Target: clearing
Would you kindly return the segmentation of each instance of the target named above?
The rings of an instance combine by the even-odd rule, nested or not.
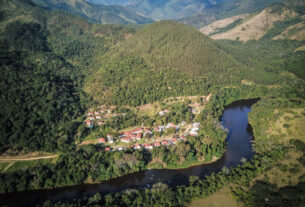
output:
[[[242,207],[243,205],[233,198],[228,187],[225,187],[223,188],[217,192],[207,197],[208,198],[194,200],[189,206],[190,207],[232,207]]]

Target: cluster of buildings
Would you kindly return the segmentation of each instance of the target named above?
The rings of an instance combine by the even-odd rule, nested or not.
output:
[[[151,150],[155,148],[155,147],[168,146],[173,145],[178,143],[176,142],[182,141],[186,142],[186,137],[184,136],[180,136],[182,137],[167,139],[168,140],[163,140],[159,142],[147,143],[141,144],[137,144],[131,145],[128,147],[121,147],[113,148],[107,147],[106,146],[105,151],[123,151],[123,150],[128,148],[138,150],[143,149],[147,150]]]
[[[113,107],[107,108],[105,106],[101,106],[100,109],[101,110],[90,111],[86,114],[86,118],[85,123],[88,128],[92,128],[94,125],[98,125],[99,126],[103,125],[105,121],[103,120],[101,120],[105,118],[105,116],[113,116],[112,111]]]
[[[166,109],[159,112],[160,117],[161,116],[164,116],[166,114],[170,112],[168,111],[170,110]]]

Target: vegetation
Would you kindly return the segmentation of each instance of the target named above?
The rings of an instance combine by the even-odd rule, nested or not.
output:
[[[60,10],[69,12],[86,18],[93,22],[105,24],[144,24],[153,22],[153,20],[136,13],[134,10],[127,8],[119,6],[112,6],[94,5],[83,0],[68,0],[64,1],[48,0],[33,0],[34,3],[44,8],[51,10],[55,10],[59,9]]]
[[[193,26],[197,28],[201,28],[211,23],[216,20],[218,20],[229,17],[239,15],[239,14],[252,13],[258,11],[266,7],[278,2],[284,2],[281,0],[273,0],[269,1],[259,0],[230,0],[228,1],[223,1],[219,4],[217,4],[211,7],[206,9],[200,13],[195,13],[194,15],[182,18],[179,21]]]
[[[266,205],[266,201],[261,192],[265,190],[270,203],[284,202],[289,206],[301,205],[304,185],[304,138],[303,134],[304,110],[304,52],[293,52],[305,42],[286,40],[270,41],[277,31],[258,41],[250,41],[244,44],[237,41],[223,41],[215,42],[188,26],[170,21],[154,23],[143,28],[92,24],[82,18],[58,11],[50,11],[34,5],[31,1],[8,0],[1,1],[0,18],[0,117],[0,153],[11,154],[25,153],[37,150],[59,153],[57,161],[36,161],[29,164],[24,162],[16,163],[4,172],[8,165],[0,164],[0,193],[64,186],[102,181],[153,167],[177,168],[213,160],[222,156],[226,146],[225,140],[226,134],[219,122],[225,106],[237,100],[260,98],[250,115],[255,139],[254,147],[257,153],[251,161],[229,169],[225,168],[202,179],[190,177],[189,184],[172,188],[160,182],[147,189],[130,189],[103,197],[98,194],[88,198],[80,198],[62,203],[45,202],[43,206],[92,206],[96,205],[113,206],[183,206],[197,198],[204,198],[224,187],[229,187],[236,198],[250,206]],[[168,147],[155,148],[151,151],[128,149],[124,151],[106,151],[103,145],[92,145],[76,146],[75,141],[84,139],[91,133],[104,135],[108,133],[143,124],[153,126],[170,122],[178,123],[184,120],[200,122],[199,137],[187,137],[187,142]],[[138,114],[132,107],[163,100],[171,97],[197,95],[202,96],[210,93],[212,97],[201,112],[195,116],[187,104],[173,99],[174,104],[160,104],[162,110],[166,108],[171,112],[163,116]],[[115,112],[127,114],[110,118],[102,127],[90,129],[84,127],[84,112],[98,104],[118,106]],[[287,180],[278,182],[275,175],[287,175]],[[285,201],[275,199],[274,195],[288,197]],[[276,130],[270,133],[270,127]]]
[[[143,58],[150,65],[156,69],[175,69],[182,72],[196,76],[201,75],[207,75],[212,72],[219,74],[240,66],[232,57],[221,50],[208,38],[192,27],[171,21],[165,21],[161,22],[150,24],[139,31],[130,39],[117,46],[114,50],[110,52],[110,57],[115,57],[138,56]]]

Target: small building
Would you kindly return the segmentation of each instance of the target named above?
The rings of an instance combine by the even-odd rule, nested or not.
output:
[[[155,142],[154,145],[156,147],[160,147],[161,146],[159,142]]]
[[[98,140],[98,144],[102,144],[106,143],[106,139],[104,138],[99,138]]]
[[[132,141],[130,140],[132,139],[123,137],[122,139],[121,137],[121,141],[125,143],[130,143]]]
[[[166,140],[164,140],[160,143],[164,146],[170,145],[169,144],[167,140]]]
[[[99,115],[99,112],[97,111],[93,113],[96,115]]]
[[[116,150],[119,151],[123,151],[123,147],[117,147]]]
[[[132,147],[135,149],[141,149],[141,146],[138,144],[136,144]]]
[[[90,116],[94,115],[93,112],[89,112],[85,115]]]
[[[95,118],[98,120],[100,120],[102,117],[99,115],[98,114]]]
[[[190,131],[190,136],[198,136],[198,132],[196,131]]]
[[[139,132],[136,136],[137,141],[138,140],[141,140],[142,136],[141,132],[140,134]]]
[[[90,116],[89,119],[90,120],[95,120],[95,117],[94,116]]]
[[[177,143],[177,139],[176,138],[172,138],[171,141],[174,145],[175,144]]]
[[[145,144],[143,145],[146,150],[152,150],[153,148],[154,147],[150,144]]]

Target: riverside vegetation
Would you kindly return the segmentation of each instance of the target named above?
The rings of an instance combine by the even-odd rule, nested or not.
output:
[[[1,100],[1,123],[0,153],[12,155],[40,150],[60,154],[55,163],[40,163],[0,174],[1,193],[33,189],[46,188],[100,181],[145,169],[155,155],[169,166],[178,166],[186,162],[192,164],[199,162],[204,157],[205,161],[210,161],[213,156],[220,157],[225,149],[225,133],[218,124],[225,106],[239,99],[263,98],[253,109],[253,117],[259,117],[264,120],[271,115],[262,109],[272,108],[302,108],[304,104],[304,88],[303,65],[304,52],[300,51],[295,54],[294,50],[305,44],[301,41],[283,40],[272,41],[268,35],[263,40],[244,43],[233,41],[213,41],[191,27],[170,21],[154,23],[143,28],[123,26],[93,24],[82,18],[59,11],[48,11],[27,1],[5,0],[0,10],[0,44],[1,72],[0,80]],[[87,109],[102,104],[134,107],[178,96],[208,95],[213,94],[211,99],[196,118],[203,127],[199,136],[171,148],[164,147],[150,151],[143,150],[137,151],[131,149],[121,152],[105,152],[104,147],[92,145],[78,146],[74,143],[78,139],[83,139],[92,132],[84,127],[84,115]],[[267,130],[251,119],[251,123],[254,130],[256,155],[253,160],[232,169],[224,169],[201,180],[192,176],[188,185],[171,188],[161,183],[156,184],[151,188],[144,191],[137,189],[128,190],[114,195],[108,195],[103,198],[98,194],[90,198],[81,198],[76,201],[54,204],[47,201],[44,205],[73,206],[89,205],[122,206],[183,206],[193,199],[207,196],[225,186],[237,185],[231,190],[237,198],[250,205],[263,201],[258,189],[265,188],[268,183],[256,182],[247,189],[243,189],[258,176],[277,166],[286,153],[300,153],[304,144],[298,137],[283,143],[273,136],[269,139],[263,132]],[[123,128],[140,125],[145,121],[154,126],[154,122],[147,117],[129,112],[128,116],[114,118],[108,122],[108,128]],[[302,190],[304,176],[300,176],[298,184],[288,188],[297,197]],[[268,187],[270,194],[287,192],[287,187],[283,186],[277,189]],[[291,205],[302,201],[290,197]],[[204,142],[204,138],[214,138],[210,144]],[[267,143],[272,147],[266,149],[262,143]],[[169,56],[158,56],[158,51]],[[183,48],[188,50],[188,54],[184,54]],[[298,157],[301,164],[304,158]],[[304,167],[299,163],[297,168]],[[145,38],[152,40],[147,42]]]

